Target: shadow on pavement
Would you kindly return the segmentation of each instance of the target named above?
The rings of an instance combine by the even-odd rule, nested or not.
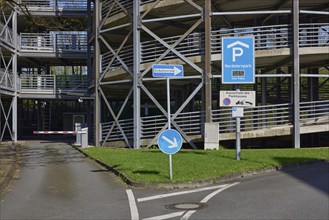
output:
[[[327,161],[319,161],[317,162],[308,162],[296,165],[291,165],[283,166],[280,170],[285,173],[286,173],[303,182],[311,186],[316,189],[321,191],[329,195],[329,162]],[[281,164],[286,164],[287,159],[292,160],[294,160],[292,158],[278,157],[273,158],[276,160]],[[316,159],[308,158],[307,157],[307,161],[316,161]]]

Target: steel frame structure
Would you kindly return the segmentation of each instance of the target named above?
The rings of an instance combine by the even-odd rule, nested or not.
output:
[[[56,31],[48,34],[40,33],[25,33],[24,26],[25,21],[21,18],[27,15],[21,10],[29,10],[29,15],[34,16],[44,16],[45,19],[57,16],[83,17],[89,14],[88,29],[92,26],[92,1],[88,0],[52,1],[39,1],[21,0],[14,4],[8,1],[3,4],[0,9],[0,110],[0,141],[4,140],[6,136],[10,136],[10,140],[17,141],[19,137],[19,133],[18,129],[24,126],[21,115],[26,113],[22,107],[24,101],[33,100],[45,102],[55,102],[54,100],[66,101],[75,100],[78,104],[78,99],[83,98],[90,99],[89,94],[87,92],[87,77],[72,77],[66,81],[71,80],[68,85],[64,85],[63,77],[59,78],[51,75],[49,66],[88,66],[91,72],[91,63],[87,64],[87,56],[90,63],[92,59],[92,49],[88,41],[91,37],[91,33],[84,35],[74,31],[70,33]],[[43,110],[39,108],[39,113],[33,117],[39,119],[39,114]],[[33,71],[24,75],[25,71]],[[40,103],[36,106],[41,107]],[[89,120],[89,124],[93,123]],[[28,132],[32,134],[32,130]],[[43,73],[48,75],[41,75]]]
[[[288,79],[289,103],[292,103],[293,127],[293,142],[295,148],[300,148],[300,103],[301,77],[327,78],[329,74],[305,74],[301,73],[301,68],[305,68],[300,61],[300,45],[301,39],[300,26],[300,17],[304,15],[313,15],[324,16],[329,14],[324,8],[302,10],[300,0],[281,0],[270,10],[259,10],[223,11],[219,3],[217,4],[210,0],[201,1],[185,0],[170,1],[156,0],[147,1],[137,0],[132,2],[121,0],[112,0],[100,2],[96,0],[96,10],[95,25],[96,29],[95,42],[96,47],[95,54],[96,67],[95,72],[95,117],[96,145],[105,145],[112,133],[117,128],[127,147],[140,149],[142,134],[141,99],[147,97],[157,108],[164,117],[170,117],[170,122],[182,135],[185,140],[193,148],[197,148],[189,136],[175,120],[197,95],[201,95],[202,110],[204,114],[204,118],[198,126],[203,127],[203,123],[213,122],[213,93],[212,89],[215,79],[220,79],[221,75],[216,73],[220,68],[215,64],[212,32],[215,24],[214,20],[222,19],[225,33],[230,28],[239,32],[240,27],[234,27],[232,18],[240,16],[255,16],[255,21],[259,21],[262,26],[276,16],[290,16],[291,20],[291,34],[287,33],[287,38],[291,39],[289,47],[292,53],[269,65],[265,65],[256,72],[256,76],[261,82],[261,100],[259,101],[263,106],[267,105],[267,94],[274,90],[281,96],[280,85]],[[152,64],[172,63],[185,65],[194,74],[187,74],[183,80],[193,80],[196,85],[190,93],[179,105],[175,104],[176,110],[171,116],[168,115],[160,99],[156,97],[154,90],[150,89],[150,84],[160,81],[164,82],[165,79],[155,79],[150,76]],[[190,35],[200,33],[204,40],[198,42],[202,47],[199,52],[202,62],[197,61],[182,51],[180,46]],[[156,46],[161,49],[152,61],[144,61],[143,53],[144,47],[151,38]],[[189,8],[190,12],[183,10],[181,15],[173,15],[169,12],[165,13],[159,9],[172,4]],[[177,25],[181,29],[173,28],[180,34],[168,40],[174,33],[162,33],[155,27],[162,28],[159,24]],[[99,126],[103,121],[107,111],[111,114],[113,122],[107,131],[105,137],[102,136],[102,130]],[[133,129],[125,129],[127,121],[123,116],[123,112],[130,107],[132,102],[133,110],[132,116],[133,124]],[[113,93],[122,92],[119,87],[126,88],[125,95],[121,97],[121,105],[118,110],[114,111],[115,98],[111,98]],[[160,132],[168,128],[168,122],[157,129],[158,133],[146,144],[148,148],[155,143]],[[266,81],[270,77],[276,77],[276,85],[269,89]],[[314,91],[314,80],[308,80],[312,90]],[[110,36],[117,36],[119,31],[121,38],[112,40]],[[248,24],[244,29],[253,28],[258,25]],[[125,77],[115,77],[118,72],[122,72]],[[328,68],[323,62],[317,66]],[[157,10],[161,12],[155,16],[152,12]],[[127,55],[132,56],[132,61],[127,59]],[[292,66],[285,70],[280,67]],[[134,48],[128,52],[127,47]],[[325,80],[319,88],[329,80]],[[312,101],[315,96],[312,91]],[[105,63],[103,59],[109,59]],[[265,49],[267,49],[265,38]],[[103,103],[106,108],[102,108]],[[128,134],[128,130],[133,132]]]
[[[2,38],[0,44],[0,57],[1,61],[0,70],[2,72],[0,82],[0,102],[1,114],[4,119],[4,124],[2,127],[0,119],[0,141],[2,141],[6,130],[8,130],[11,140],[17,141],[17,75],[17,56],[18,52],[17,48],[18,44],[17,43],[18,39],[17,34],[17,21],[18,11],[17,6],[8,3],[8,6],[12,9],[9,15],[1,8],[0,16],[4,22],[2,25],[2,29],[0,35]],[[2,100],[6,95],[6,99],[10,100],[10,105],[6,112],[6,110]],[[5,58],[4,51],[9,54],[9,60]],[[11,124],[9,121],[11,117]]]

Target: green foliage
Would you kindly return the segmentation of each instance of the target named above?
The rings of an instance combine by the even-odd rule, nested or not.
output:
[[[235,160],[235,150],[222,149],[213,151],[195,150],[182,150],[173,156],[173,182],[180,182],[195,181],[204,179],[221,177],[227,175],[239,173],[254,170],[267,168],[291,164],[302,163],[318,160],[329,159],[329,148],[314,148],[310,149],[277,149],[241,150],[241,161]],[[159,150],[143,150],[121,149],[114,149],[99,147],[85,149],[86,153],[92,157],[99,160],[120,171],[133,181],[139,182],[154,183],[169,182],[169,174],[168,155],[164,154]]]

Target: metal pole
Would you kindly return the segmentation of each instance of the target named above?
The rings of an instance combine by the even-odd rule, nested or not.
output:
[[[173,155],[169,154],[169,164],[170,176],[170,180],[172,180],[172,156]]]
[[[171,129],[171,114],[170,110],[171,112],[170,105],[170,79],[168,78],[166,79],[167,85],[166,83],[167,87],[167,112],[168,116],[167,114],[168,124],[168,129]]]
[[[17,92],[18,94],[17,81],[18,77],[17,70],[17,52],[18,54],[17,47],[18,49],[17,38],[17,21],[18,23],[17,17],[18,13],[17,12],[17,6],[15,6],[13,20],[13,27],[14,39],[13,37],[14,43],[14,48],[15,46],[13,61],[13,65],[14,85],[14,90],[15,90],[13,99],[12,116],[12,138],[15,143],[17,140],[17,132],[18,128],[17,117],[17,96],[18,98]]]
[[[170,79],[168,78],[166,78],[167,96],[167,113],[168,125],[168,129],[171,129],[171,116],[170,95]],[[172,180],[172,156],[173,155],[169,154],[169,168],[170,176],[170,180]]]
[[[293,137],[294,147],[296,148],[300,148],[300,111],[299,113],[300,107],[300,72],[299,74],[300,69],[299,48],[299,0],[292,0],[293,14],[293,67],[293,118],[294,116],[293,123]]]
[[[139,83],[140,71],[140,64],[141,60],[140,53],[141,55],[140,42],[140,33],[141,25],[139,21],[140,21],[140,0],[137,0],[133,1],[133,45],[134,49],[133,60],[133,101],[134,111],[133,115],[134,121],[134,148],[139,150],[140,146],[141,132],[141,128],[140,101],[141,103],[140,96],[140,87]]]
[[[205,83],[205,122],[210,124],[211,120],[212,98],[212,93],[211,72],[211,19],[210,15],[211,11],[211,0],[205,0],[205,8],[204,12],[205,22],[205,71],[204,75]]]
[[[240,117],[236,117],[236,160],[240,160],[241,143],[241,138],[240,133],[241,129],[240,128],[241,124]],[[237,85],[237,91],[240,91],[240,85]]]
[[[241,142],[240,131],[240,117],[236,117],[236,160],[240,160]]]
[[[99,37],[99,33],[100,13],[100,2],[101,1],[97,0],[95,2],[95,32],[94,32],[96,36],[95,37],[95,94],[94,109],[94,113],[95,139],[95,146],[99,146],[100,144],[100,98],[99,89],[100,63],[100,52]]]

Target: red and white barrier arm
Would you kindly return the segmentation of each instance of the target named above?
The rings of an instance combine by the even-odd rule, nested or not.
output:
[[[33,131],[33,134],[72,134],[85,133],[85,132],[69,131]]]

